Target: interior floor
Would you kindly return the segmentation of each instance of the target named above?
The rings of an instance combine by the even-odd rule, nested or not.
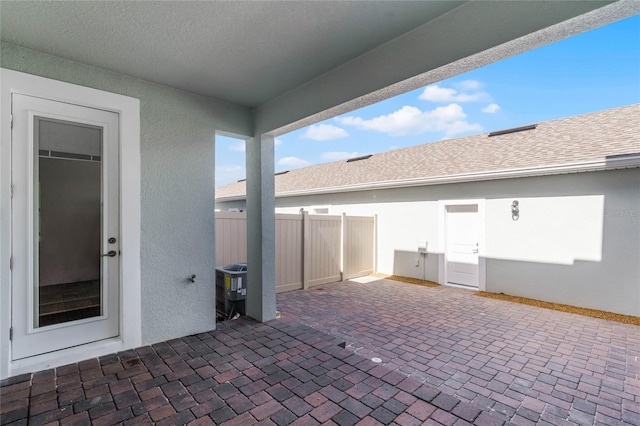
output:
[[[45,286],[39,287],[39,325],[40,327],[99,316],[101,312],[100,280],[94,280]]]

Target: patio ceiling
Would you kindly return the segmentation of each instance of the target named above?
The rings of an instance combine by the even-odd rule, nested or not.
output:
[[[2,1],[2,39],[7,42],[95,66],[242,105],[258,106],[358,56],[454,9],[465,2],[214,2],[6,2]]]
[[[3,1],[1,5],[1,41],[252,108],[257,108],[271,127],[305,117],[539,30],[612,3],[607,1],[536,2],[392,1],[370,2],[154,2],[118,1],[77,2]],[[324,95],[313,100],[313,106],[300,106],[299,97],[317,96],[318,88]],[[281,102],[295,103],[299,113],[279,112]],[[273,102],[276,112],[264,111]]]

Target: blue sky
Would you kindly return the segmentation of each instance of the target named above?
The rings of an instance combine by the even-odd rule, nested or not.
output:
[[[275,150],[275,172],[441,140],[561,118],[640,102],[640,16],[635,16],[454,77],[437,83],[278,137]],[[246,173],[245,165],[244,142],[226,137],[216,137],[216,187],[244,178]]]

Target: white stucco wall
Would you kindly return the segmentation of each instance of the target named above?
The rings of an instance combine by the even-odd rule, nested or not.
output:
[[[277,198],[277,212],[297,213],[301,207],[309,210],[316,206],[329,206],[329,214],[378,215],[378,272],[439,281],[443,249],[438,245],[441,232],[438,220],[438,202],[442,200],[485,199],[486,217],[485,226],[486,290],[490,291],[633,315],[640,315],[640,183],[640,168],[632,169],[467,183],[286,198]],[[514,199],[520,202],[520,219],[512,220],[510,207]],[[425,258],[418,254],[419,241],[428,241],[428,254]],[[223,210],[228,206],[219,204]]]
[[[2,67],[140,99],[141,149],[141,217],[142,339],[145,344],[213,329],[215,328],[214,243],[214,138],[216,130],[239,134],[252,134],[251,116],[246,109],[111,72],[7,44],[2,44],[1,57]],[[196,273],[197,284],[189,284],[187,278]]]

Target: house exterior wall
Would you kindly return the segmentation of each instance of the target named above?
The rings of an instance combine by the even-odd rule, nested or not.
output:
[[[214,140],[216,130],[242,134],[251,134],[251,116],[245,109],[119,74],[7,44],[2,44],[0,60],[5,68],[141,99],[141,233],[142,343],[146,344],[208,330],[215,329],[215,276],[213,260],[215,256],[214,199]],[[192,273],[197,276],[196,284],[189,284],[188,278]]]
[[[486,212],[485,228],[486,242],[483,252],[486,262],[486,291],[501,293],[632,315],[640,316],[640,200],[640,168],[501,180],[281,198],[276,199],[278,213],[297,212],[300,208],[311,209],[315,206],[329,206],[329,214],[378,215],[378,272],[426,279],[441,283],[443,263],[442,231],[438,216],[443,200],[484,199]],[[519,200],[520,216],[516,222],[511,217],[512,200]],[[418,243],[427,240],[429,253],[424,257],[418,253]],[[218,203],[219,208],[225,209],[226,205]]]

